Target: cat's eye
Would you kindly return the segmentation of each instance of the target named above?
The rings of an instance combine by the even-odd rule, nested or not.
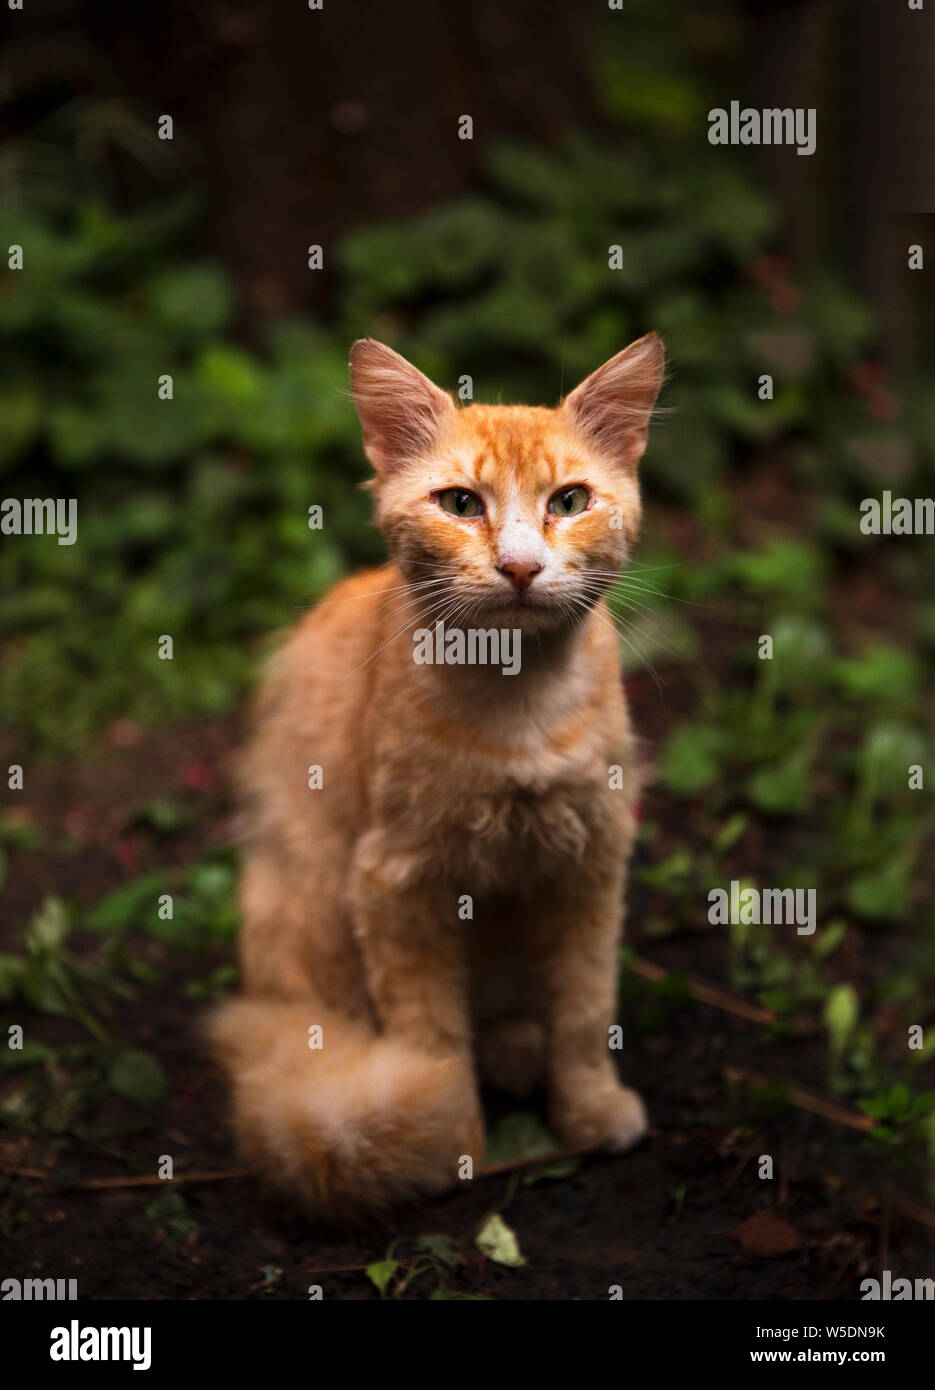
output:
[[[562,489],[552,496],[548,504],[548,512],[553,515],[564,517],[570,517],[581,513],[587,508],[590,496],[587,488],[581,485],[578,485]]]
[[[480,516],[483,512],[483,505],[480,499],[474,494],[466,489],[454,488],[447,488],[438,493],[437,499],[440,506],[447,512],[455,517],[468,519]]]

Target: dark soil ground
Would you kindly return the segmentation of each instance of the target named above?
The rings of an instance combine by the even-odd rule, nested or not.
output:
[[[647,1098],[654,1126],[645,1145],[628,1157],[590,1157],[568,1178],[524,1184],[516,1174],[496,1174],[355,1235],[321,1231],[276,1206],[248,1175],[174,1185],[171,1201],[165,1185],[86,1187],[87,1182],[153,1174],[159,1154],[172,1153],[176,1176],[234,1170],[222,1085],[197,1042],[201,1005],[184,996],[185,982],[229,958],[228,946],[194,956],[133,935],[131,952],[159,967],[161,977],[119,1008],[113,1026],[125,1045],[144,1047],[158,1057],[169,1078],[169,1097],[155,1111],[136,1110],[114,1095],[54,1136],[0,1129],[0,1217],[6,1273],[76,1278],[82,1299],[305,1299],[316,1284],[326,1298],[373,1299],[379,1295],[364,1271],[396,1240],[395,1257],[406,1262],[409,1240],[444,1232],[458,1243],[460,1262],[440,1277],[429,1271],[412,1280],[404,1296],[424,1299],[435,1287],[497,1299],[607,1299],[613,1285],[628,1299],[857,1299],[860,1279],[888,1267],[907,1277],[930,1275],[935,1218],[924,1204],[909,1210],[919,1186],[846,1123],[777,1103],[775,1095],[729,1078],[734,1068],[822,1090],[821,1051],[810,1034],[774,1036],[768,1027],[629,975],[622,994],[623,1070]],[[37,764],[19,814],[47,831],[49,848],[10,853],[2,949],[17,949],[21,924],[49,890],[88,904],[153,863],[183,863],[232,835],[227,778],[236,720],[148,735],[127,724],[112,729],[100,757],[71,764]],[[635,890],[628,941],[644,960],[723,986],[724,951],[702,918],[660,939],[640,939],[647,893]],[[198,811],[194,829],[167,839],[128,827],[126,807],[138,802],[144,796],[174,795]],[[503,1268],[481,1257],[472,1243],[480,1221],[495,1208],[516,1232],[527,1264]],[[690,695],[671,685],[662,700],[636,683],[636,714],[648,739],[656,739]],[[705,805],[692,806],[686,824],[662,792],[649,791],[643,812],[669,826],[672,844],[705,833]],[[81,1039],[78,1024],[29,1012],[23,1019],[27,1035],[55,1043]],[[841,964],[851,980],[879,966],[882,942],[873,939]],[[22,1081],[16,1073],[0,1074],[0,1105],[8,1104]],[[775,1163],[774,1181],[758,1178],[758,1159],[768,1153]],[[93,958],[100,941],[84,933],[75,948]],[[492,1117],[516,1106],[492,1094]],[[889,936],[884,951],[899,952],[899,939]]]

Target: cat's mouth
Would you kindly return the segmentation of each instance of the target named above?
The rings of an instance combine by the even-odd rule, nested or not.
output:
[[[534,584],[523,589],[497,585],[457,588],[452,590],[450,612],[434,610],[430,599],[424,621],[430,622],[442,617],[448,626],[463,628],[520,628],[528,633],[547,630],[566,625],[575,626],[579,615],[583,616],[587,606],[576,591],[548,585],[538,586]]]
[[[484,602],[484,612],[498,611],[509,612],[520,610],[546,612],[555,606],[544,591],[532,592],[528,590],[510,592],[497,592]]]
[[[497,593],[483,604],[482,615],[485,621],[502,626],[520,626],[531,629],[537,627],[551,627],[568,620],[568,607],[557,602],[555,597],[544,589],[537,591],[533,589],[507,593]]]

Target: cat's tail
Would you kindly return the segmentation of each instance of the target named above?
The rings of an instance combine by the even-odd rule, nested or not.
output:
[[[441,1192],[456,1183],[460,1155],[470,1152],[464,1124],[473,1111],[466,1075],[455,1058],[435,1058],[315,1004],[259,998],[240,998],[224,1004],[208,1020],[207,1029],[214,1053],[232,1081],[235,1126],[243,1156],[276,1188],[299,1200],[312,1215],[347,1224],[408,1198]],[[312,1026],[320,1027],[321,1035],[309,1034]]]

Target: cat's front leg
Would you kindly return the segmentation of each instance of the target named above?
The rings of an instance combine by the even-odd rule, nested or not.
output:
[[[483,1123],[473,1059],[465,948],[455,903],[431,879],[421,877],[410,857],[393,849],[383,836],[371,834],[360,844],[351,879],[351,902],[355,932],[363,960],[367,987],[382,1032],[422,1053],[450,1057],[457,1065],[451,1070],[462,1099],[464,1117],[462,1151],[479,1160],[483,1150]]]
[[[596,884],[582,884],[563,901],[544,907],[540,922],[549,934],[546,960],[547,1090],[551,1123],[565,1144],[576,1147],[603,1147],[622,1152],[641,1140],[649,1124],[640,1095],[619,1081],[609,1048],[609,1031],[615,1017],[618,943],[621,935],[623,870]]]

